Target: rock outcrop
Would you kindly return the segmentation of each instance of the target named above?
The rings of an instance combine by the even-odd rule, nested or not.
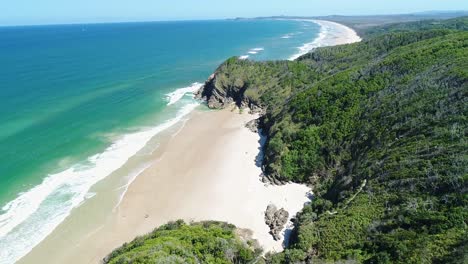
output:
[[[271,204],[269,204],[265,212],[265,223],[269,226],[270,230],[270,234],[273,236],[274,240],[279,240],[282,238],[280,234],[288,220],[289,216],[289,213],[283,208],[282,208],[278,210],[275,205]]]
[[[233,104],[237,105],[240,109],[249,108],[251,113],[257,113],[261,115],[265,113],[264,109],[255,101],[244,94],[247,89],[247,84],[240,77],[233,80],[230,79],[223,74],[223,64],[217,71],[210,76],[198,92],[195,93],[195,98],[206,101],[209,108],[220,109],[227,107]]]
[[[269,175],[265,175],[263,172],[260,176],[262,182],[266,184],[279,185],[284,185],[288,183],[289,182],[279,180],[276,178]]]
[[[258,133],[259,131],[259,124],[260,120],[259,119],[256,119],[252,120],[247,123],[246,123],[245,127],[252,131],[254,133]]]

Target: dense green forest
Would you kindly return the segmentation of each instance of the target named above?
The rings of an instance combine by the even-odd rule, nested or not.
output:
[[[467,207],[468,151],[467,141],[468,87],[468,17],[441,21],[428,21],[389,25],[368,29],[361,43],[318,49],[294,61],[256,62],[231,58],[218,68],[213,78],[208,80],[200,96],[206,98],[211,107],[222,107],[233,101],[239,105],[264,110],[260,125],[267,139],[263,169],[267,176],[283,181],[291,181],[310,184],[316,197],[298,215],[290,245],[283,253],[267,255],[266,263],[310,263],[318,261],[352,260],[361,263],[462,263],[468,261]],[[249,263],[254,255],[244,260],[237,263]],[[124,252],[125,246],[116,253]]]

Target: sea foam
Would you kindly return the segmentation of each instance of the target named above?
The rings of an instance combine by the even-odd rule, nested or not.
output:
[[[204,84],[196,82],[190,85],[190,86],[178,89],[166,95],[167,101],[168,99],[168,104],[166,105],[171,105],[175,103],[181,99],[181,98],[187,94],[192,94],[199,90],[203,85]]]
[[[324,45],[323,41],[324,41],[328,33],[328,28],[320,24],[320,31],[318,37],[313,40],[312,42],[303,44],[302,46],[298,48],[299,50],[298,52],[290,57],[289,60],[294,60],[311,51],[315,49]]]
[[[257,54],[265,49],[263,48],[254,48],[252,49],[251,49],[247,52],[248,54],[253,55]],[[250,57],[249,55],[243,55],[238,57],[240,58],[238,59],[244,60]]]
[[[180,121],[196,107],[198,103],[189,103],[179,110],[175,117],[157,126],[134,133],[125,135],[116,141],[103,152],[88,158],[86,162],[77,164],[62,172],[47,176],[42,183],[21,194],[15,199],[4,206],[0,212],[0,264],[7,264],[14,263],[26,254],[46,237],[71,213],[72,209],[77,207],[87,198],[91,197],[89,191],[92,186],[121,167],[133,156],[147,144],[151,138]]]

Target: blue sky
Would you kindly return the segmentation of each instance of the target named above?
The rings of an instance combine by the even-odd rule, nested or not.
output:
[[[129,21],[177,20],[196,19],[211,19],[235,17],[246,17],[280,15],[328,15],[332,14],[349,15],[406,13],[433,10],[468,10],[468,0],[281,0],[150,0],[0,0],[0,25],[43,24],[70,23],[83,23]]]

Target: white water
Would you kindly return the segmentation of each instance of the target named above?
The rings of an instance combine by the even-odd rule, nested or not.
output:
[[[258,54],[260,52],[264,50],[264,48],[252,48],[254,49],[250,49],[247,53],[247,54],[251,54],[249,55],[245,55],[239,56],[239,59],[243,60],[247,59],[252,55]]]
[[[21,194],[2,208],[3,212],[0,216],[0,264],[9,264],[17,261],[47,236],[71,213],[72,209],[80,205],[89,195],[89,188],[121,167],[133,156],[147,144],[150,139],[162,131],[174,125],[193,110],[198,104],[192,103],[184,106],[175,117],[155,127],[135,133],[125,135],[114,143],[103,152],[88,158],[86,162],[77,164],[66,170],[56,174],[50,175],[44,179],[42,183]]]
[[[281,39],[288,39],[293,38],[293,37],[304,33],[300,31],[297,31],[299,32],[284,34],[286,35],[281,36]]]
[[[191,94],[191,95],[200,89],[203,85],[204,84],[196,82],[190,85],[190,86],[178,89],[166,95],[167,101],[168,99],[168,104],[166,105],[171,105],[175,103],[181,99],[181,98],[187,94]]]
[[[325,45],[324,42],[328,32],[327,28],[320,24],[319,25],[321,26],[319,36],[311,42],[303,44],[302,46],[298,48],[299,50],[298,52],[290,57],[289,60],[294,60],[300,57],[317,48]]]

